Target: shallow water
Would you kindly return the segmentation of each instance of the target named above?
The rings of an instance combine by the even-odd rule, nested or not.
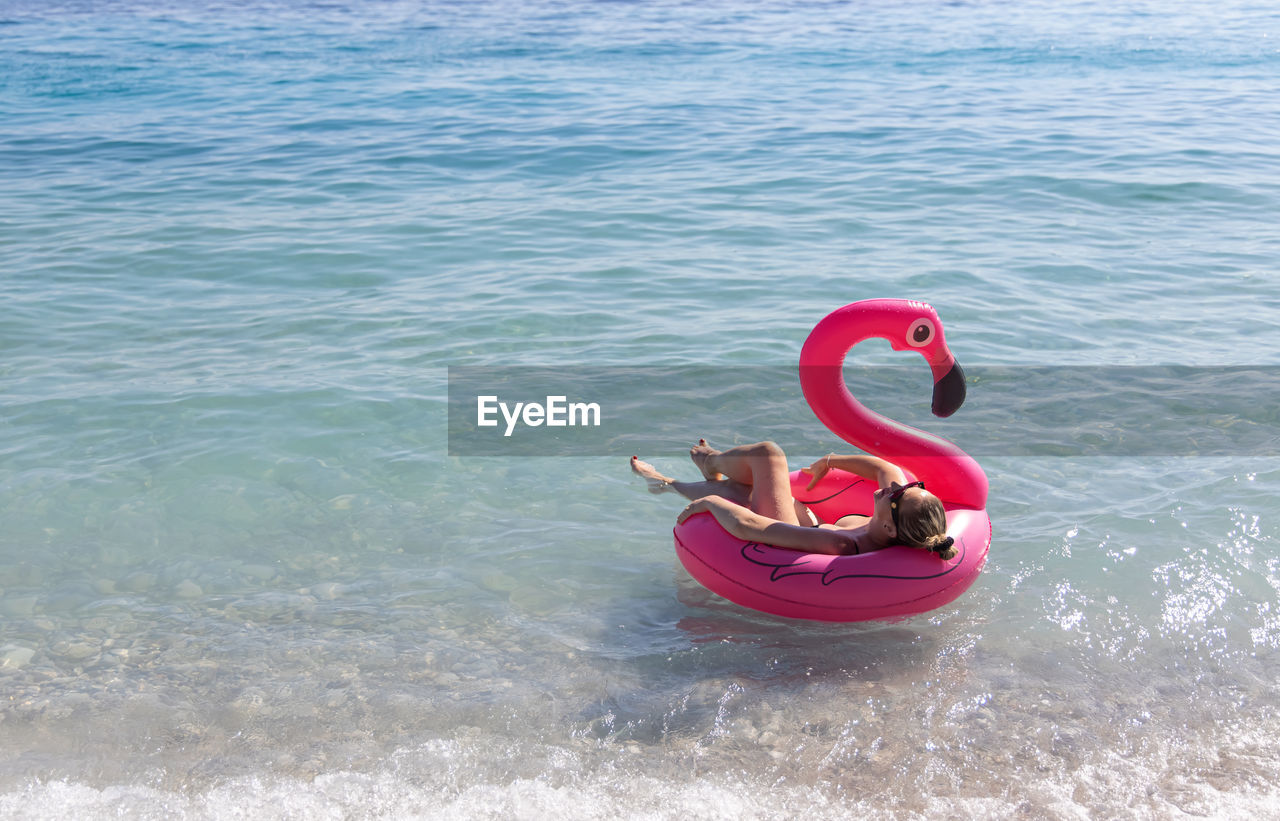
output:
[[[4,817],[126,816],[753,817],[1257,816],[1274,807],[1280,780],[1280,553],[1277,549],[1276,313],[1279,15],[1250,3],[1120,4],[705,5],[384,3],[375,8],[261,3],[0,4],[0,805]],[[929,422],[925,368],[882,345],[857,349],[871,405],[970,446],[989,474],[995,542],[979,583],[950,607],[899,624],[794,624],[742,610],[700,589],[677,564],[670,539],[676,500],[651,497],[625,469],[633,445],[665,472],[688,476],[687,444],[778,438],[798,466],[839,445],[814,419],[790,375],[812,324],[842,303],[882,295],[929,299],[971,378],[968,404],[951,420]],[[615,380],[601,401],[631,401],[587,445],[557,441],[482,457],[450,433],[449,375],[533,373],[549,393],[599,371]],[[627,393],[671,367],[675,391]]]

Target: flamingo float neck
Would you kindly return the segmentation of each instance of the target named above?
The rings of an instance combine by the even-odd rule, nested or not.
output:
[[[803,347],[800,359],[800,381],[806,400],[821,422],[834,434],[865,452],[887,459],[927,483],[928,489],[949,506],[985,509],[989,482],[979,464],[953,443],[872,412],[855,399],[845,383],[842,365],[854,345],[872,337],[886,339],[894,350],[916,350],[929,362],[934,378],[933,412],[942,418],[954,412],[964,401],[964,374],[945,343],[942,325],[931,305],[914,300],[876,299],[852,303],[829,314],[812,330]]]

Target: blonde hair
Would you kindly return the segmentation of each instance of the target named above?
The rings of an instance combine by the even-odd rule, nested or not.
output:
[[[901,512],[897,532],[900,539],[907,545],[926,549],[937,554],[944,560],[953,559],[957,552],[954,546],[954,539],[946,534],[946,524],[945,511],[938,497],[928,495],[921,499],[909,514],[904,508]]]

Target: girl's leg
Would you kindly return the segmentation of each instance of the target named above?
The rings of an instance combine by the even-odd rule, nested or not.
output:
[[[703,475],[708,480],[722,480],[726,478],[724,475],[706,466],[706,455],[714,451],[709,447],[705,438],[700,438],[698,445],[690,449],[690,455],[695,464]]]
[[[690,452],[691,457],[706,477],[722,473],[730,482],[751,487],[748,507],[760,514],[791,524],[800,524],[791,490],[789,475],[785,454],[777,444],[769,441],[734,447],[724,451],[717,451],[709,447],[703,439]]]
[[[666,477],[650,464],[633,455],[631,459],[631,467],[633,471],[644,478],[648,484],[650,492],[659,493],[674,491],[691,500],[699,499],[709,495],[717,495],[744,506],[749,506],[751,487],[725,479],[694,482],[686,482]]]

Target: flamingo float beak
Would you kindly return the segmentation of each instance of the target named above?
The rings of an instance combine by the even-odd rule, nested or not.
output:
[[[948,417],[961,407],[966,397],[966,385],[964,372],[959,363],[952,359],[951,366],[941,378],[936,379],[933,390],[932,403],[932,413],[936,416],[942,418]]]

